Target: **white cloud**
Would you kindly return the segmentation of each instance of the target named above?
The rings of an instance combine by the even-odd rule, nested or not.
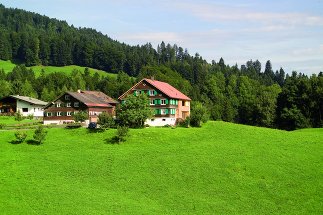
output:
[[[200,2],[196,3],[190,2],[190,3],[179,1],[173,3],[177,9],[190,13],[199,18],[205,21],[213,22],[217,21],[236,22],[234,21],[243,22],[248,22],[259,23],[269,25],[278,24],[288,27],[288,25],[305,26],[323,26],[323,16],[316,16],[305,13],[296,13],[266,12],[261,12],[255,11],[249,7],[245,7],[210,3],[204,4]]]

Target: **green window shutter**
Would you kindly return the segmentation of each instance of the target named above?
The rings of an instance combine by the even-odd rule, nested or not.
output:
[[[149,90],[147,90],[147,95],[150,96]]]
[[[137,96],[137,91],[134,91],[133,94],[135,96]]]
[[[160,106],[161,102],[161,99],[158,99],[158,103]]]
[[[121,104],[124,104],[126,102],[123,100],[122,99]]]
[[[157,91],[155,89],[154,91],[154,95],[156,96],[157,95]]]
[[[155,99],[154,98],[153,102],[156,106],[157,103],[157,100]]]
[[[175,100],[175,105],[178,105],[178,100]]]
[[[169,109],[165,109],[165,114],[169,114]]]
[[[170,104],[169,103],[169,100],[167,98],[165,101],[166,105]]]

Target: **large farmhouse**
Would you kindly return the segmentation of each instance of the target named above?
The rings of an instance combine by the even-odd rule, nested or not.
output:
[[[145,123],[151,126],[175,125],[178,119],[184,119],[190,115],[190,103],[191,99],[175,88],[167,83],[151,79],[143,79],[136,84],[126,92],[118,98],[122,103],[129,94],[137,95],[141,93],[144,93],[148,95],[150,99],[150,107],[154,109],[154,114],[153,118],[147,120]]]
[[[11,115],[17,112],[21,112],[23,116],[33,115],[35,117],[42,117],[43,115],[43,110],[47,103],[47,102],[42,101],[31,97],[15,95],[10,95],[1,99],[0,100],[0,114],[6,114]]]
[[[79,111],[87,111],[89,119],[85,122],[88,124],[90,122],[97,122],[98,116],[101,112],[106,112],[114,116],[115,114],[115,107],[118,102],[113,99],[105,94],[101,92],[97,91],[83,91],[79,90],[76,92],[68,92],[64,93],[52,102],[48,104],[45,108],[44,115],[44,124],[62,124],[72,122],[74,123],[73,114]]]

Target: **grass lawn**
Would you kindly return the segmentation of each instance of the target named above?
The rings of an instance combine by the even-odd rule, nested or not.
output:
[[[12,116],[0,116],[0,124],[7,125],[12,125],[27,124],[37,122],[39,121],[34,119],[30,120],[31,119],[26,119],[26,118],[21,121],[16,121],[14,117]]]
[[[44,69],[46,75],[47,74],[57,72],[62,72],[67,74],[71,74],[73,70],[78,70],[82,72],[83,72],[86,67],[84,67],[73,65],[65,66],[61,67],[51,66],[45,66],[39,65],[41,66],[37,66],[27,67],[30,68],[35,72],[36,77],[40,75],[41,74],[41,70]],[[0,60],[0,69],[5,69],[3,70],[7,73],[12,71],[12,69],[17,65],[10,61],[6,61]],[[108,73],[104,71],[91,68],[89,68],[91,76],[92,74],[93,76],[96,72],[100,75],[105,77],[107,76],[112,77],[116,77],[117,75],[118,74]]]
[[[258,214],[323,214],[323,208],[323,171],[322,158],[323,129],[309,129],[291,132],[219,122],[209,122],[201,128],[160,128],[132,129],[128,141],[119,145],[106,144],[104,139],[113,137],[115,130],[111,130],[101,133],[89,133],[84,128],[73,130],[58,128],[49,129],[47,138],[43,145],[29,145],[25,143],[14,145],[9,142],[14,139],[14,131],[0,131],[0,211],[4,214]],[[29,129],[27,140],[32,138],[33,131]]]

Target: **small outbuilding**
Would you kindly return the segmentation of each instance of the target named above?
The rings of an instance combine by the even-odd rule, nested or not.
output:
[[[10,95],[0,99],[0,114],[3,115],[12,115],[17,112],[19,111],[21,112],[23,116],[33,115],[35,117],[43,117],[43,114],[44,108],[47,104],[47,102],[42,101],[35,98],[25,96],[15,95]]]

